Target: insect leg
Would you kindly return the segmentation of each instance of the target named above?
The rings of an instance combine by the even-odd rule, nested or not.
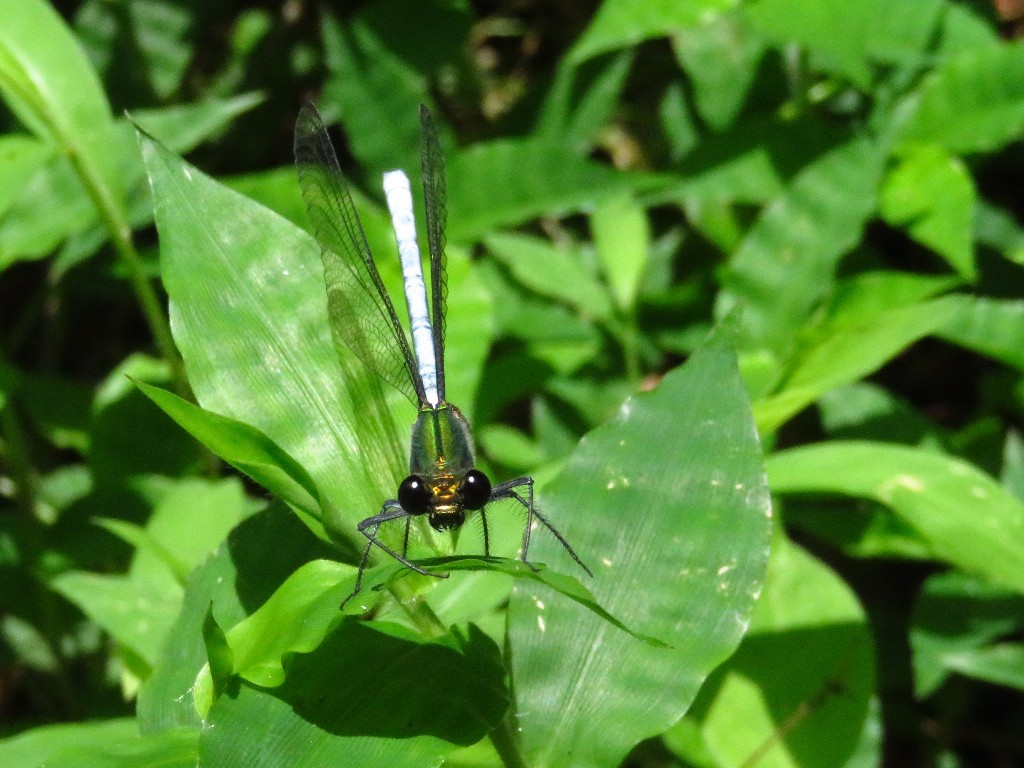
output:
[[[520,477],[500,484],[492,490],[490,501],[511,498],[519,502],[527,511],[527,520],[523,538],[522,551],[522,561],[530,565],[527,558],[533,520],[534,516],[550,531],[566,550],[577,564],[586,571],[588,575],[593,576],[592,571],[585,565],[565,538],[549,520],[535,507],[533,490],[534,482],[531,477]],[[525,496],[515,489],[526,486]]]
[[[485,556],[489,556],[489,532],[486,514],[486,509],[481,509],[480,511],[483,533]]]
[[[358,571],[354,590],[341,604],[342,609],[360,590],[363,573],[367,565],[370,549],[375,545],[409,568],[424,575],[440,578],[447,578],[447,574],[433,574],[424,570],[407,559],[404,555],[400,555],[377,537],[377,531],[383,523],[409,516],[396,500],[388,500],[377,515],[365,519],[359,523],[357,527],[358,531],[366,537],[368,542],[362,556]]]

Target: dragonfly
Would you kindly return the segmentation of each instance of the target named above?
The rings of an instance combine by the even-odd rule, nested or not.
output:
[[[407,336],[382,280],[322,118],[312,102],[302,106],[296,124],[294,146],[300,188],[324,262],[329,314],[335,346],[346,346],[375,374],[404,394],[419,410],[412,429],[409,475],[399,483],[396,498],[387,499],[378,513],[361,521],[356,528],[367,540],[358,568],[355,587],[342,606],[359,593],[373,546],[419,574],[447,579],[448,574],[430,572],[407,558],[411,519],[425,517],[433,530],[446,531],[461,528],[470,513],[479,513],[482,522],[484,554],[491,554],[486,509],[492,503],[508,499],[520,505],[527,513],[519,556],[534,571],[527,557],[535,519],[547,529],[586,573],[593,575],[561,533],[535,505],[533,477],[521,476],[495,485],[476,465],[474,443],[470,425],[459,409],[446,400],[444,356],[447,289],[445,224],[447,219],[445,165],[436,125],[428,109],[420,105],[421,167],[430,273],[431,300],[429,306],[417,239],[410,181],[402,170],[385,172],[383,186],[399,250],[411,339]],[[406,525],[400,552],[377,535],[383,525],[397,522]]]

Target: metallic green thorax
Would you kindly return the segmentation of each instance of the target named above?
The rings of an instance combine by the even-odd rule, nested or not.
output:
[[[427,480],[443,476],[461,476],[474,467],[474,456],[473,439],[468,422],[457,408],[447,403],[438,406],[421,408],[418,418],[413,427],[411,445],[410,472]]]

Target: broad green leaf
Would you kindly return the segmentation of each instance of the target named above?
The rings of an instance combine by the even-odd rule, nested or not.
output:
[[[206,654],[208,661],[206,668],[212,681],[212,692],[215,697],[223,694],[230,681],[233,665],[233,657],[225,633],[216,622],[211,605],[204,619],[202,632]],[[198,691],[201,687],[198,683],[193,690]],[[193,694],[198,697],[198,692]]]
[[[578,605],[532,583],[518,583],[509,606],[509,635],[518,724],[529,764],[551,766],[617,765],[640,740],[660,733],[684,714],[707,674],[732,653],[744,633],[754,601],[763,583],[770,531],[770,507],[756,435],[733,355],[719,337],[694,353],[682,367],[668,374],[655,390],[628,400],[612,420],[588,434],[540,500],[545,510],[596,574],[590,586],[599,603],[630,627],[671,644],[670,650],[645,645]],[[556,555],[557,543],[539,537],[530,554],[543,562]]]
[[[178,614],[183,594],[182,583],[190,571],[218,545],[243,516],[243,497],[241,487],[236,479],[230,478],[213,483],[196,479],[181,481],[165,494],[143,529],[113,519],[101,524],[119,534],[126,534],[129,541],[139,544],[129,573],[123,576],[71,571],[59,575],[51,582],[54,589],[71,601],[127,649],[152,666],[157,663],[160,651]]]
[[[713,129],[724,129],[730,125],[740,111],[757,74],[760,62],[765,53],[766,41],[754,32],[743,14],[735,13],[722,15],[699,27],[680,29],[673,39],[676,57],[692,84],[695,105],[701,117]]]
[[[880,746],[876,735],[880,726],[876,707],[871,706],[875,695],[874,642],[863,611],[851,589],[829,568],[781,536],[774,537],[764,590],[753,613],[749,632],[736,654],[715,673],[716,684],[709,693],[712,697],[699,713],[705,744],[720,765],[740,765],[757,754],[756,765],[768,768],[830,768],[844,765],[862,742],[872,740],[877,761]]]
[[[154,543],[180,566],[185,578],[222,543],[228,534],[247,514],[247,503],[242,485],[238,478],[229,477],[214,481],[192,478],[178,480],[165,494],[146,522],[146,531]],[[168,566],[161,554],[151,550],[141,550],[135,553],[131,568],[132,578],[143,580],[161,580],[168,572]]]
[[[54,589],[77,606],[94,622],[105,630],[123,646],[152,666],[175,618],[175,614],[182,595],[181,588],[168,588],[166,584],[159,585],[149,581],[138,581],[126,577],[75,571],[62,574],[51,582]]]
[[[1024,131],[1024,48],[1017,44],[1005,43],[999,46],[976,47],[950,58],[929,74],[921,88],[920,100],[913,115],[904,128],[902,138],[905,143],[937,143],[953,153],[985,152],[995,150],[1020,137]]]
[[[39,768],[52,755],[75,747],[86,748],[122,741],[138,736],[138,726],[133,718],[122,718],[84,723],[69,723],[36,727],[15,736],[0,740],[0,762],[7,768]]]
[[[755,415],[759,428],[772,432],[791,417],[829,390],[857,380],[875,371],[920,338],[936,331],[948,322],[951,306],[944,297],[875,314],[871,319],[848,325],[837,324],[821,337],[817,344],[802,353],[798,358],[794,369],[779,392],[755,404]]]
[[[186,588],[183,602],[152,674],[143,684],[139,692],[138,715],[139,727],[145,733],[159,732],[179,726],[200,727],[193,701],[196,678],[207,662],[202,629],[211,605],[214,619],[221,628],[235,625],[265,602],[288,576],[309,559],[330,556],[327,546],[313,535],[284,504],[276,503],[246,520],[233,530],[224,546],[194,572]]]
[[[402,453],[392,417],[380,396],[380,384],[352,358],[344,360],[345,378],[328,333],[326,299],[319,250],[312,238],[269,211],[217,184],[148,137],[142,136],[143,154],[153,188],[164,281],[169,295],[172,330],[187,367],[192,387],[202,407],[258,429],[305,468],[320,490],[325,528],[342,540],[355,541],[354,522],[375,512],[402,472]]]
[[[1009,365],[1024,372],[1024,301],[964,295],[949,297],[950,305],[947,321],[939,331],[939,335],[952,342]]]
[[[646,210],[629,197],[621,197],[607,200],[596,208],[589,220],[595,247],[612,292],[620,311],[629,312],[635,308],[639,286],[648,262],[651,236]]]
[[[49,138],[66,151],[78,146],[82,136],[92,131],[100,131],[111,123],[110,109],[100,81],[70,30],[53,7],[42,0],[3,0],[0,4],[0,15],[5,19],[0,34],[0,89],[21,121],[40,137]]]
[[[130,165],[123,168],[123,172],[130,178],[132,184],[144,180],[145,172],[138,160],[134,123],[162,141],[175,152],[185,153],[199,146],[202,142],[223,132],[235,118],[251,110],[263,102],[264,98],[261,94],[249,92],[236,95],[229,98],[208,98],[196,102],[163,107],[156,109],[140,109],[131,111],[131,120],[118,120],[119,142],[123,142]]]
[[[400,435],[382,384],[351,355],[339,357],[329,337],[325,290],[319,250],[312,238],[271,212],[217,184],[149,138],[142,137],[143,152],[153,187],[165,285],[169,293],[172,328],[199,403],[210,411],[256,428],[305,468],[319,490],[324,526],[337,540],[358,546],[355,523],[377,512],[384,499],[391,498],[406,470],[408,433]],[[452,395],[472,396],[489,342],[485,311],[488,305],[460,250],[449,251],[449,335]],[[393,411],[411,427],[416,411],[403,400]],[[397,257],[382,264],[382,271],[398,275]],[[383,247],[374,250],[387,256],[394,250]]]
[[[472,241],[499,227],[515,225],[540,215],[555,213],[560,215],[592,209],[601,202],[637,191],[659,188],[667,181],[654,174],[622,173],[585,158],[556,141],[504,139],[475,144],[452,155],[448,162],[449,214],[449,239],[455,242]]]
[[[933,556],[999,585],[1024,592],[1024,540],[1010,533],[1024,528],[1024,505],[1005,491],[994,479],[966,461],[921,449],[860,441],[835,442],[786,450],[769,458],[767,463],[771,487],[775,493],[831,493],[871,499],[883,504],[920,534],[931,549]]]
[[[883,156],[882,148],[867,138],[860,137],[838,146],[815,160],[796,175],[778,197],[769,203],[729,263],[718,302],[720,312],[742,302],[744,307],[742,318],[746,336],[757,346],[765,345],[780,352],[791,343],[794,334],[830,287],[840,258],[857,243],[874,207]]]
[[[726,130],[703,137],[673,168],[677,178],[656,193],[645,195],[645,202],[674,202],[681,198],[689,204],[698,220],[703,216],[705,207],[747,204],[760,206],[780,197],[789,183],[807,169],[850,139],[849,132],[809,115],[793,120],[782,120],[778,118],[752,117]],[[793,136],[799,136],[801,141],[794,141]]]
[[[428,79],[442,66],[456,61],[461,67],[461,54],[474,21],[463,3],[423,3],[418,0],[393,0],[387,3],[370,3],[360,12],[340,20],[331,15],[324,14],[322,28],[325,65],[328,71],[321,105],[324,116],[340,117],[350,141],[352,154],[375,175],[370,186],[379,190],[379,173],[401,167],[415,177],[420,175],[418,105],[431,103]],[[451,144],[441,114],[434,110],[444,147]]]
[[[941,255],[960,275],[969,280],[975,276],[972,241],[973,216],[976,194],[972,178],[963,162],[936,145],[910,147],[883,185],[880,201],[880,213],[892,225],[906,227],[912,238]]]
[[[952,4],[945,7],[939,34],[938,49],[943,55],[950,56],[987,47],[997,47],[1002,44],[995,20],[995,8],[956,4]]]
[[[474,626],[429,641],[395,624],[349,622],[341,626],[313,653],[294,656],[289,665],[288,680],[279,688],[264,691],[245,683],[217,700],[211,711],[201,744],[203,765],[231,768],[258,764],[263,768],[310,768],[328,765],[409,767],[436,766],[453,749],[480,741],[499,721],[509,705],[505,671],[497,645]]]
[[[27,182],[53,153],[53,148],[42,142],[28,136],[14,134],[0,136],[0,161],[5,169],[0,181],[0,217],[4,216],[11,205],[18,198]]]
[[[226,632],[233,660],[233,672],[249,682],[266,687],[280,686],[285,680],[284,660],[289,654],[310,652],[320,646],[324,639],[342,620],[346,614],[360,616],[372,608],[381,589],[413,573],[395,560],[364,572],[361,592],[353,597],[341,612],[338,607],[351,595],[355,582],[355,571],[351,566],[332,561],[320,560],[308,563],[291,575],[259,610]],[[658,638],[639,636],[602,608],[587,588],[575,578],[556,573],[539,564],[536,571],[521,561],[494,557],[445,557],[417,561],[429,573],[444,574],[466,571],[487,571],[538,582],[584,606],[621,630],[655,646],[665,646]],[[200,686],[208,686],[202,678],[210,676],[207,668],[201,677]]]
[[[1003,587],[995,586],[956,571],[931,576],[922,587],[920,596],[914,609],[909,638],[913,659],[915,694],[921,698],[933,694],[953,671],[971,675],[967,666],[985,655],[991,643],[1018,630],[1024,622],[1024,597]]]
[[[852,3],[822,3],[815,0],[757,0],[744,8],[746,14],[757,29],[779,46],[796,43],[805,47],[812,54],[812,64],[851,79],[859,88],[866,89],[872,84],[872,64],[918,65],[935,31],[943,10],[942,0],[922,0],[910,3],[892,3],[887,0],[862,0]]]
[[[839,387],[822,396],[818,401],[817,408],[825,433],[833,438],[880,440],[911,445],[919,444],[938,432],[937,426],[909,403],[881,386],[867,381],[859,381],[852,384]]]
[[[580,249],[571,250],[559,247],[545,240],[522,234],[493,233],[485,238],[485,245],[523,286],[528,288],[535,294],[563,302],[578,310],[585,315],[598,319],[606,319],[611,315],[612,308],[607,291],[583,262],[585,256]]]
[[[539,139],[558,142],[565,146],[573,147],[581,156],[590,150],[597,135],[610,119],[635,57],[635,51],[625,50],[610,56],[597,58],[578,65],[565,58],[560,61],[553,81],[544,97],[534,134]]]
[[[43,765],[48,768],[195,768],[199,757],[200,730],[182,728],[156,734],[101,741],[85,746],[78,746],[57,751],[49,756]]]
[[[169,392],[137,382],[140,389],[183,428],[217,455],[258,482],[274,494],[316,520],[320,518],[323,500],[314,480],[298,463],[258,429],[234,420],[197,407]]]
[[[735,7],[738,0],[658,0],[641,3],[633,3],[626,0],[608,0],[602,4],[586,31],[577,41],[568,55],[571,62],[579,62],[605,52],[634,46],[650,38],[669,36],[680,29],[698,27],[709,22],[719,15]]]

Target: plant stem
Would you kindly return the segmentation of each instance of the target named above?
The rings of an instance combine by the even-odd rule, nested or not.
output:
[[[170,329],[158,298],[142,267],[141,259],[133,244],[130,226],[97,169],[80,152],[72,151],[68,153],[72,164],[97,208],[107,228],[119,257],[127,268],[130,281],[160,354],[171,367],[172,380],[179,395],[191,399],[191,395],[182,361],[174,344]]]
[[[168,362],[178,395],[192,399],[183,364],[175,347],[168,323],[155,290],[144,274],[140,257],[133,244],[131,227],[111,188],[94,162],[92,153],[76,139],[71,126],[67,126],[52,110],[42,95],[21,85],[17,78],[5,77],[0,70],[0,80],[27,104],[31,106],[36,115],[48,128],[52,138],[68,158],[96,208],[110,235],[116,251],[128,270],[129,278],[160,355]],[[102,127],[113,129],[113,121]]]

